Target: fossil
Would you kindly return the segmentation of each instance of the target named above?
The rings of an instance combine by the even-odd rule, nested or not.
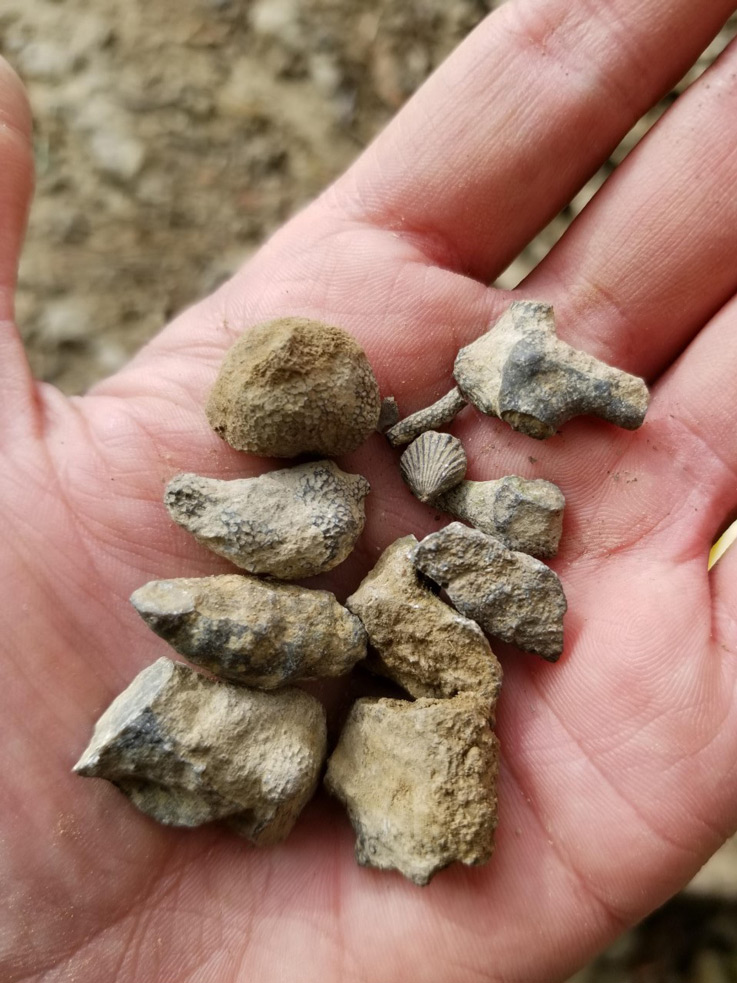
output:
[[[287,317],[249,328],[227,352],[207,403],[206,414],[213,429],[235,448],[263,456],[290,457],[308,453],[324,456],[335,456],[353,451],[377,428],[381,403],[377,382],[363,350],[357,342],[342,328],[298,317]]]
[[[384,433],[395,425],[399,419],[399,409],[395,399],[392,395],[384,398],[381,403],[381,408],[379,418],[376,429],[380,433]]]
[[[435,430],[452,421],[455,417],[466,404],[467,400],[456,386],[449,392],[429,407],[422,409],[400,421],[390,428],[386,434],[388,440],[394,447],[409,443],[426,431]]]
[[[132,604],[151,629],[167,641],[180,654],[218,676],[264,689],[283,686],[295,680],[344,674],[366,655],[367,637],[360,620],[337,602],[332,593],[275,582],[267,582],[253,576],[233,574],[208,577],[153,581],[136,590],[131,597]]]
[[[486,863],[491,857],[497,817],[496,784],[498,765],[498,741],[488,725],[485,701],[466,694],[443,700],[419,699],[414,702],[386,699],[359,699],[354,705],[345,724],[338,744],[329,761],[325,782],[327,789],[345,804],[356,835],[355,851],[358,864],[398,871],[418,885],[426,885],[436,872],[457,861],[471,866]]]
[[[326,752],[326,727],[324,710],[318,700],[295,688],[266,693],[207,679],[186,666],[162,658],[142,671],[106,710],[96,724],[91,741],[73,769],[82,776],[104,778],[116,785],[140,810],[165,825],[194,826],[221,819],[257,845],[275,843],[286,836],[315,789]]]
[[[537,654],[550,661],[556,661],[563,651],[563,617],[567,606],[562,586],[556,574],[540,561],[526,554],[509,550],[498,541],[479,531],[454,522],[438,532],[430,534],[414,550],[414,561],[419,570],[436,583],[445,588],[451,603],[465,616],[474,620],[490,635]]]
[[[411,535],[399,539],[385,550],[376,565],[346,602],[346,606],[362,620],[374,652],[366,665],[374,671],[390,678],[415,697],[448,698],[463,692],[471,692],[487,700],[487,710],[493,710],[501,686],[502,670],[480,627],[457,612],[434,593],[418,574],[413,562],[413,554],[418,541]]]
[[[419,500],[426,503],[431,502],[439,495],[449,490],[462,481],[466,473],[467,463],[466,455],[460,440],[450,434],[433,431],[427,431],[415,439],[404,452],[400,459],[400,471],[405,481]]]
[[[269,575],[283,579],[305,578],[330,570],[349,555],[363,529],[365,518],[363,502],[371,487],[362,475],[345,473],[332,462],[324,460],[270,472],[254,478],[225,481],[191,474],[177,475],[167,486],[164,502],[173,519],[195,536],[198,541],[213,551],[252,573]]]
[[[537,439],[549,438],[569,419],[582,414],[592,414],[627,429],[635,429],[643,423],[650,396],[643,380],[606,364],[558,339],[556,335],[553,308],[547,304],[530,301],[515,301],[485,334],[458,352],[453,374],[464,397],[485,414],[499,417],[515,429]]]
[[[498,539],[509,549],[541,557],[551,557],[556,554],[561,536],[565,499],[559,488],[551,482],[540,479],[527,479],[511,475],[488,481],[463,481],[433,501],[435,506],[467,522],[488,535]]]

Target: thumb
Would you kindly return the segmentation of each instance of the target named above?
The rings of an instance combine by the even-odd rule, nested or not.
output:
[[[22,83],[7,63],[0,57],[0,432],[7,435],[22,426],[27,430],[35,414],[35,395],[33,381],[20,337],[14,321],[14,299],[19,257],[25,231],[33,184],[33,163],[31,139],[31,116],[27,97]]]

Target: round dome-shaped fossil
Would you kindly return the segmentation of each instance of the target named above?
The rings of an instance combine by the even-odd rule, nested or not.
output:
[[[231,348],[226,355],[206,407],[207,418],[215,431],[236,449],[264,456],[292,457],[305,453],[334,456],[354,451],[377,427],[381,401],[377,383],[364,351],[352,337],[341,328],[303,318],[288,317],[257,325],[245,333]]]
[[[466,455],[460,440],[450,434],[433,431],[427,431],[415,439],[404,452],[400,459],[400,469],[402,476],[418,499],[423,502],[430,502],[439,495],[460,483],[465,476],[467,464]]]

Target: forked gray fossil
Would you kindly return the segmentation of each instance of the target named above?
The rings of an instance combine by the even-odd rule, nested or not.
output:
[[[484,413],[501,418],[516,430],[538,439],[550,438],[567,420],[582,414],[592,414],[627,429],[635,429],[643,423],[650,395],[642,379],[612,367],[558,339],[556,333],[553,309],[549,304],[532,301],[515,301],[485,334],[458,352],[454,368],[454,375],[459,388],[466,399]]]

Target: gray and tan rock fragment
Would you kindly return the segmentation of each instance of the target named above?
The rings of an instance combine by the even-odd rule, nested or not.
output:
[[[460,693],[473,693],[486,700],[487,712],[494,707],[501,687],[502,669],[480,627],[454,610],[433,593],[419,576],[412,560],[417,541],[411,534],[398,540],[386,549],[375,566],[345,603],[363,622],[374,650],[367,664],[368,668],[395,681],[414,697],[450,698]]]
[[[340,605],[331,593],[234,574],[208,577],[153,581],[136,590],[131,597],[132,604],[151,629],[189,660],[218,676],[263,689],[281,687],[296,680],[339,676],[347,672],[366,655],[367,637],[359,618]]]
[[[400,457],[400,473],[416,497],[424,503],[428,503],[452,488],[464,479],[467,467],[467,459],[461,440],[449,434],[432,431],[427,431],[414,440]]]
[[[409,443],[426,431],[435,430],[451,422],[460,411],[467,404],[467,400],[456,386],[453,389],[430,406],[418,411],[395,424],[385,433],[392,446],[399,446]]]
[[[163,824],[192,827],[220,819],[259,846],[274,843],[286,837],[315,789],[326,752],[326,728],[324,710],[319,702],[297,688],[268,693],[209,680],[184,665],[162,658],[141,672],[98,720],[90,743],[73,769],[82,776],[103,778],[115,784],[140,810]]]
[[[368,481],[361,475],[345,473],[332,462],[324,460],[267,473],[255,478],[230,480],[221,480],[190,474],[177,475],[167,486],[164,502],[172,518],[209,549],[251,573],[286,579],[306,578],[328,571],[343,561],[354,548],[365,522],[364,500],[370,489]]]
[[[526,554],[509,550],[498,541],[477,530],[455,522],[422,540],[414,551],[414,561],[419,570],[436,583],[444,587],[451,602],[461,613],[477,622],[488,634],[539,655],[549,661],[556,661],[563,651],[563,619],[567,606],[562,586],[556,574],[540,561]]]
[[[384,434],[398,422],[400,415],[398,406],[396,400],[393,396],[389,396],[382,399],[379,417],[376,429],[380,433]]]
[[[561,536],[565,499],[559,488],[551,482],[541,479],[528,479],[511,475],[496,480],[482,481],[463,481],[434,500],[434,505],[500,541],[509,549],[541,557],[551,557],[556,554]]]
[[[353,451],[364,442],[377,427],[381,403],[377,382],[362,347],[342,328],[299,317],[288,317],[261,324],[247,330],[227,353],[206,406],[207,417],[214,430],[236,449],[264,456],[289,457],[305,454],[335,456]]]
[[[547,304],[530,301],[515,301],[485,335],[459,351],[455,362],[454,375],[459,388],[466,399],[484,413],[501,418],[516,430],[538,439],[550,438],[567,420],[582,414],[592,414],[627,429],[637,429],[644,420],[649,398],[647,387],[642,379],[612,367],[558,339],[556,335],[553,308]]]
[[[497,821],[496,782],[498,767],[498,742],[488,724],[485,701],[464,695],[444,700],[420,699],[414,702],[385,699],[360,699],[354,704],[328,766],[325,784],[346,806],[356,834],[355,855],[359,864],[397,871],[418,885],[426,885],[436,872],[457,861],[472,866],[486,863],[493,853],[493,836]]]

